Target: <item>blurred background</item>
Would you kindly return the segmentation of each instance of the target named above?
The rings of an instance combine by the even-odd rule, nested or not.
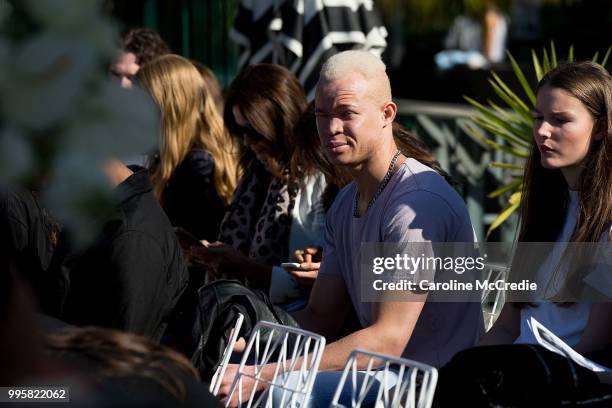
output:
[[[595,52],[607,49],[612,36],[612,2],[608,0],[501,0],[493,2],[486,0],[374,0],[374,6],[378,9],[388,32],[387,47],[382,56],[390,70],[395,97],[450,102],[463,102],[460,89],[436,81],[434,55],[443,49],[445,37],[455,18],[467,8],[478,9],[492,3],[508,18],[509,26],[506,47],[521,64],[529,65],[531,48],[539,49],[554,40],[559,50],[566,50],[571,44],[575,46],[577,57],[590,58]],[[173,51],[201,62],[212,68],[224,87],[230,82],[237,71],[238,45],[228,37],[241,0],[108,0],[106,6],[108,11],[126,27],[142,26],[154,29],[171,45]],[[483,81],[476,75],[471,82],[462,86],[473,94],[488,93],[485,73]],[[503,63],[494,68],[502,74],[511,68]]]

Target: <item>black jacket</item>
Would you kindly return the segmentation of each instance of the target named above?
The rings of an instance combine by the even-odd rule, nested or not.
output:
[[[192,149],[181,163],[175,170],[164,192],[164,202],[163,207],[173,226],[183,228],[200,240],[205,239],[211,241],[216,241],[218,235],[220,224],[227,208],[217,193],[214,183],[214,160],[210,152],[202,149]]]
[[[273,305],[265,293],[256,289],[251,289],[234,280],[217,280],[199,289],[197,296],[196,314],[196,321],[192,335],[197,339],[197,347],[192,357],[192,361],[204,380],[210,379],[220,362],[223,352],[229,341],[228,336],[236,321],[239,313],[243,314],[245,319],[239,333],[239,337],[249,338],[256,324],[261,321],[266,321],[292,327],[299,327],[296,321],[286,312],[280,308]]]
[[[10,188],[2,187],[0,191],[0,252],[3,266],[8,262],[13,264],[30,285],[42,310],[46,313],[54,316],[58,315],[60,306],[65,290],[65,283],[60,276],[58,264],[63,252],[57,250],[56,244],[59,233],[59,225],[40,204],[37,198],[29,191],[23,188],[17,187]]]
[[[171,313],[188,283],[188,275],[180,247],[168,219],[154,197],[147,169],[142,169],[130,176],[116,188],[116,196],[119,203],[116,213],[105,223],[103,232],[96,242],[86,250],[68,257],[64,265],[69,272],[70,287],[63,311],[63,317],[67,322],[77,325],[93,325],[115,328],[147,336],[158,341],[164,331]]]

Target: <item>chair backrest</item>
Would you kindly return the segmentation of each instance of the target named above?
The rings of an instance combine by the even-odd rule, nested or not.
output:
[[[244,315],[238,312],[238,317],[236,322],[229,336],[229,341],[225,349],[222,357],[221,362],[214,375],[209,386],[209,390],[213,395],[217,395],[228,364],[235,345],[236,345],[242,324],[244,320]]]
[[[325,346],[325,337],[305,330],[280,325],[268,322],[258,322],[248,342],[237,373],[228,394],[226,407],[234,397],[238,402],[238,406],[253,407],[271,407],[273,398],[275,402],[275,407],[305,407],[305,403],[310,397],[317,372]],[[266,386],[264,390],[256,392],[255,388],[247,396],[243,390],[242,381],[247,377],[254,379],[256,383],[264,383]],[[274,375],[271,380],[265,379],[261,376],[263,367],[271,363],[275,365]],[[254,375],[244,369],[247,365],[254,366]]]
[[[357,348],[349,355],[330,407],[337,408],[343,408],[347,406],[340,403],[340,397],[347,381],[350,381],[350,408],[360,407],[364,402],[366,396],[377,389],[376,399],[373,406],[389,408],[429,408],[432,403],[438,376],[437,368],[422,363],[363,350]],[[362,361],[367,358],[367,365],[365,370],[359,369],[358,360]]]
[[[485,330],[488,331],[492,326],[499,315],[505,301],[505,291],[501,290],[491,290],[485,289],[482,293],[481,301],[485,326]],[[500,280],[504,282],[507,278],[508,269],[504,264],[490,263],[485,263],[486,273],[486,281],[493,282]]]

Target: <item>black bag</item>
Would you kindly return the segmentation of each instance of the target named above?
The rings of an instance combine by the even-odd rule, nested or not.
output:
[[[536,345],[518,344],[512,345],[484,346],[471,348],[458,353],[443,367],[439,370],[439,379],[434,398],[434,407],[524,407],[556,407],[563,406],[612,407],[612,397],[611,388],[600,383],[595,373],[576,364],[571,360]]]
[[[298,328],[299,326],[289,314],[280,308],[273,305],[266,294],[260,290],[248,288],[236,280],[218,280],[199,288],[198,295],[197,317],[194,327],[194,338],[199,339],[197,347],[192,359],[193,364],[199,372],[203,380],[209,381],[220,363],[224,351],[229,341],[228,335],[235,324],[239,312],[244,315],[244,320],[238,337],[248,339],[257,322],[266,321]]]

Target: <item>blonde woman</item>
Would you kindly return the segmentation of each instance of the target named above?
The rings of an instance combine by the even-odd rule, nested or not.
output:
[[[227,134],[211,93],[199,72],[190,61],[177,55],[170,54],[156,58],[138,71],[138,81],[150,94],[160,109],[161,115],[161,138],[158,156],[150,161],[151,179],[155,195],[163,207],[173,226],[183,228],[200,240],[216,240],[220,224],[237,182],[237,164],[231,145],[231,140]]]

